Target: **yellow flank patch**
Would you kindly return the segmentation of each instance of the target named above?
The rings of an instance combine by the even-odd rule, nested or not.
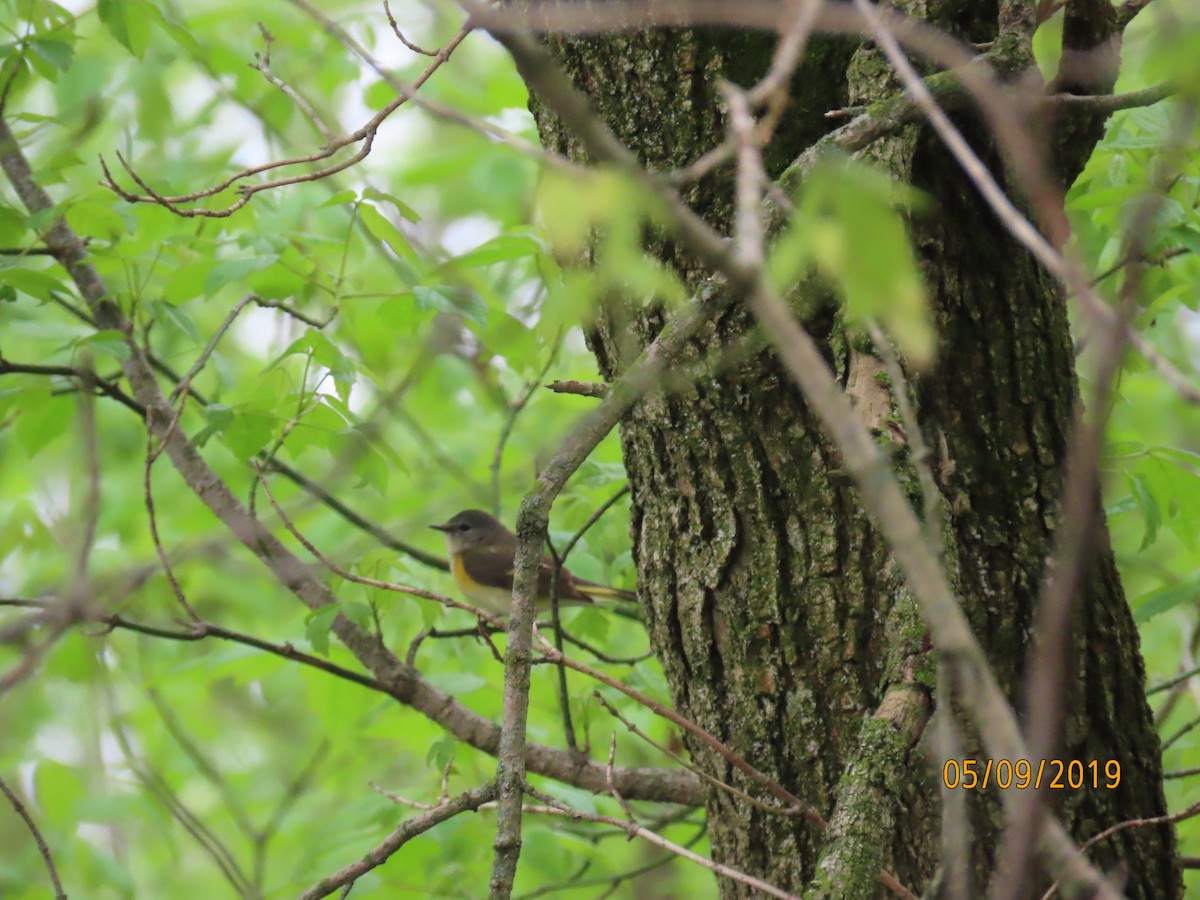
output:
[[[461,554],[454,554],[451,558],[451,573],[458,588],[469,602],[487,611],[497,614],[507,613],[511,606],[511,591],[505,589],[486,587],[475,581],[467,572],[463,563]]]
[[[451,573],[459,589],[465,592],[476,584],[467,573],[464,566],[462,554],[453,554],[451,561]]]

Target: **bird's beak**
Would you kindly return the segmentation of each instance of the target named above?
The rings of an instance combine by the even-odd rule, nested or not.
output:
[[[446,532],[450,530],[450,526],[447,524],[436,524],[428,526],[432,529],[437,530],[442,532]]]

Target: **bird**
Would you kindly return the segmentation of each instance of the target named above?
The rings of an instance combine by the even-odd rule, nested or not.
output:
[[[450,570],[458,588],[471,603],[493,614],[506,614],[511,608],[515,557],[518,541],[516,535],[489,513],[477,509],[468,509],[458,513],[444,523],[428,526],[445,534],[450,560]],[[559,572],[556,589],[559,605],[586,605],[609,598],[636,601],[635,593],[595,583],[574,575],[564,566]],[[542,612],[551,608],[550,587],[555,564],[549,556],[543,556],[537,584],[537,609]]]

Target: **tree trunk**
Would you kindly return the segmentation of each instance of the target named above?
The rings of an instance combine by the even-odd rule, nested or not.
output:
[[[707,799],[713,857],[792,891],[849,899],[883,895],[876,877],[885,868],[918,893],[930,884],[938,867],[941,759],[933,759],[926,725],[934,707],[935,659],[905,584],[817,420],[772,354],[761,350],[692,385],[646,398],[621,426],[632,493],[634,548],[649,630],[679,710],[816,807],[831,822],[828,832],[713,789]],[[970,620],[1010,698],[1017,702],[1034,609],[1058,511],[1067,430],[1078,395],[1065,302],[1054,281],[1013,242],[930,131],[914,127],[871,148],[869,158],[928,194],[933,202],[910,224],[931,297],[941,346],[937,367],[914,384],[919,413],[946,511],[947,565]],[[775,41],[772,36],[719,29],[663,30],[551,42],[557,56],[612,130],[653,170],[682,167],[722,140],[725,126],[717,85],[721,78],[749,86],[768,68]],[[1080,842],[1116,821],[1164,813],[1158,745],[1146,699],[1138,639],[1105,538],[1092,556],[1075,624],[1063,759],[1120,761],[1120,786],[1056,792],[1057,812]],[[793,81],[791,101],[764,162],[773,176],[828,130],[825,111],[894,93],[886,62],[871,45],[818,37]],[[897,472],[920,503],[904,440],[896,436],[891,388],[871,345],[843,330],[835,308],[804,321],[879,440],[894,447]],[[1090,850],[1097,865],[1127,872],[1129,897],[1166,898],[1182,893],[1170,826],[1128,829]],[[643,347],[661,327],[662,312],[629,304],[602,311],[588,338],[606,379],[621,373],[632,333]],[[970,792],[975,889],[982,893],[998,844],[1000,808],[995,790]],[[684,364],[712,358],[747,334],[749,317],[736,303],[692,344]],[[732,182],[727,170],[688,189],[686,200],[719,230],[729,233]],[[936,24],[973,42],[995,37],[995,8],[952,2]],[[533,107],[545,145],[583,160],[578,144],[534,97]],[[688,741],[694,761],[706,771],[751,793],[759,793],[714,752]],[[651,245],[695,289],[708,273],[678,248],[651,236]],[[1078,169],[1101,131],[1077,128],[1060,154],[1064,170]],[[963,125],[985,159],[996,157],[969,119]],[[751,896],[746,887],[722,880],[723,897]]]

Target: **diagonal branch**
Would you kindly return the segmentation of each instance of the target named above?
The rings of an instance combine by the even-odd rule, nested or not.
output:
[[[55,900],[66,900],[67,896],[64,890],[58,873],[49,849],[39,829],[23,803],[8,785],[4,779],[0,778],[0,793],[4,794],[16,814],[24,821],[34,840],[45,865],[54,890]]]
[[[316,900],[329,895],[340,888],[350,889],[358,878],[384,863],[406,843],[441,823],[463,812],[474,811],[495,797],[495,785],[490,783],[465,792],[452,800],[445,800],[422,814],[405,821],[361,859],[319,882],[300,896],[300,900]]]

